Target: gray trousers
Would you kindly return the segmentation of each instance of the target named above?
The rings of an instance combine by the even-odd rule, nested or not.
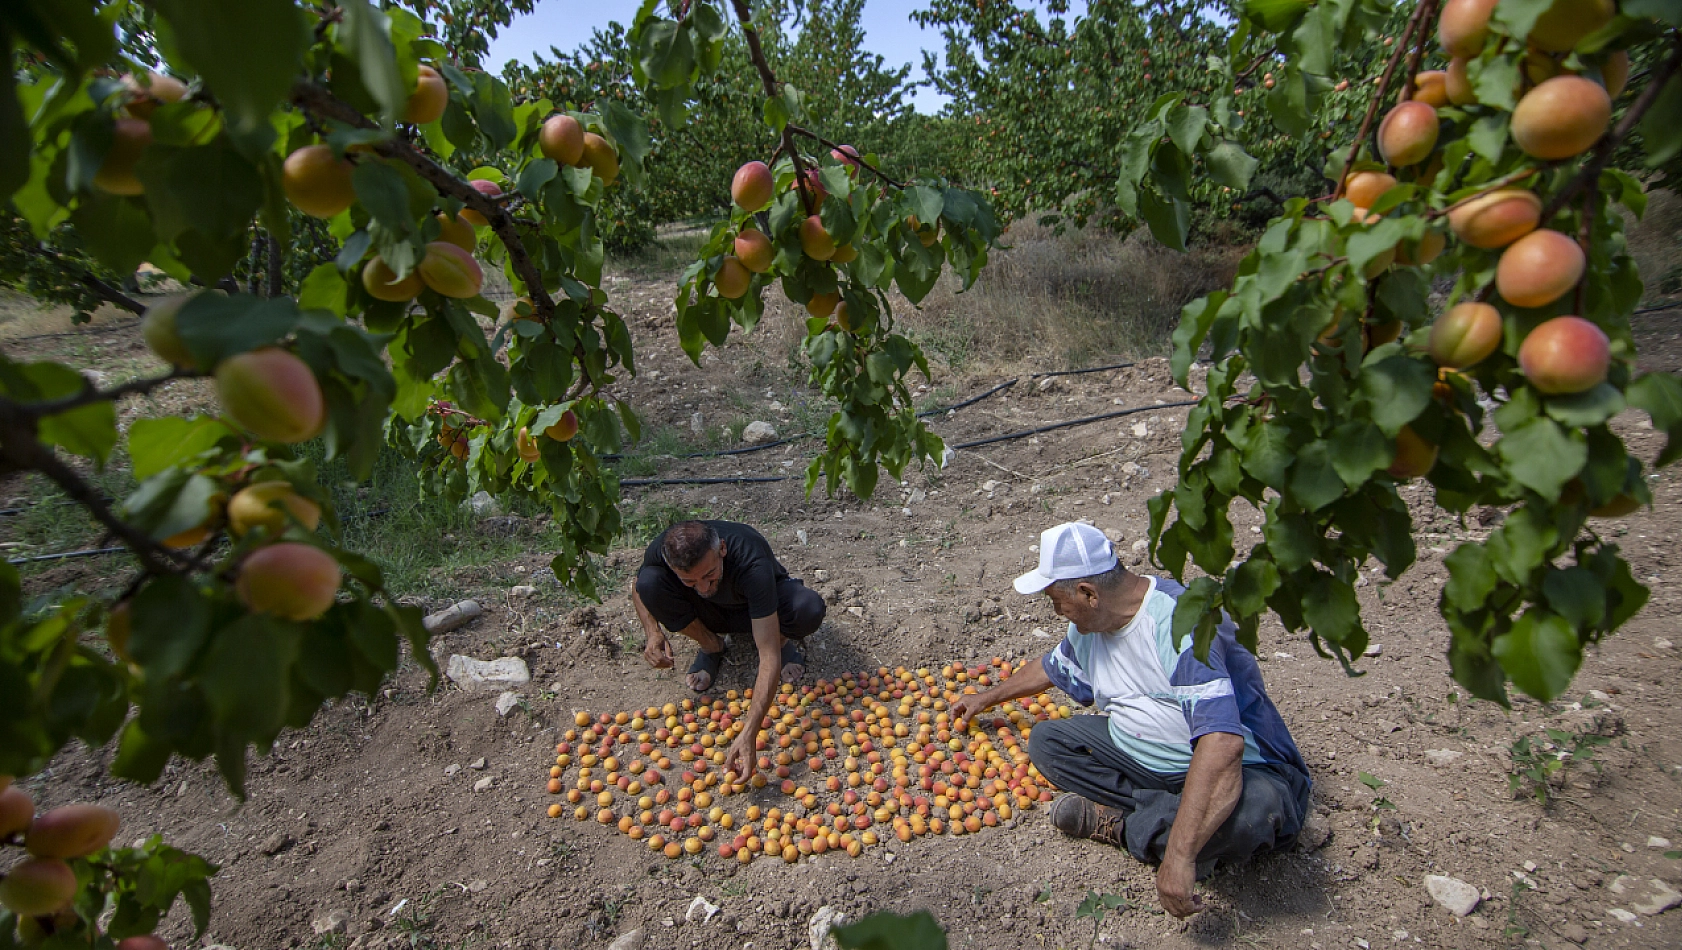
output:
[[[1156,863],[1162,860],[1184,783],[1185,774],[1163,775],[1150,771],[1116,748],[1109,731],[1108,716],[1087,715],[1033,725],[1028,751],[1033,764],[1061,790],[1125,812],[1124,839],[1128,851],[1141,861]],[[1309,814],[1309,778],[1286,765],[1244,765],[1242,794],[1234,810],[1201,851],[1195,864],[1198,878],[1206,877],[1220,864],[1240,863],[1258,855],[1291,847]]]

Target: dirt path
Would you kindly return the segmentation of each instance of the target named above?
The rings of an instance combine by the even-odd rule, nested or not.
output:
[[[1422,528],[1419,565],[1397,584],[1365,583],[1359,592],[1379,650],[1356,679],[1316,656],[1304,638],[1264,623],[1261,653],[1267,683],[1313,770],[1323,843],[1218,874],[1204,886],[1210,907],[1187,923],[1156,913],[1151,869],[1103,845],[1061,839],[1038,808],[978,834],[876,846],[857,859],[831,853],[795,864],[666,858],[596,822],[547,818],[544,786],[556,743],[578,710],[600,713],[682,701],[681,674],[647,668],[622,582],[641,552],[629,542],[608,561],[620,582],[599,608],[578,609],[546,573],[547,551],[488,572],[479,595],[487,616],[435,642],[437,657],[522,655],[534,674],[523,703],[499,718],[491,694],[435,691],[412,664],[371,701],[342,703],[253,763],[250,802],[237,809],[210,768],[176,763],[154,789],[101,779],[108,752],[67,752],[34,785],[46,801],[101,800],[124,814],[125,838],[157,833],[220,864],[209,943],[238,947],[448,947],[595,948],[640,928],[645,948],[808,947],[807,922],[823,906],[848,915],[928,907],[948,927],[954,948],[1258,946],[1290,948],[1567,946],[1672,947],[1682,943],[1682,910],[1622,920],[1634,896],[1612,890],[1620,875],[1682,886],[1682,799],[1682,715],[1671,691],[1682,666],[1675,564],[1681,495],[1670,472],[1653,482],[1657,506],[1614,527],[1653,601],[1620,635],[1591,650],[1566,702],[1547,707],[1520,700],[1511,712],[1466,700],[1446,674],[1446,632],[1435,610],[1446,551],[1489,526],[1439,517]],[[786,565],[829,598],[831,618],[810,643],[810,675],[1038,656],[1061,631],[1045,602],[1013,594],[1008,580],[1034,562],[1038,531],[1060,520],[1090,518],[1130,554],[1147,529],[1146,498],[1171,484],[1184,410],[1156,410],[959,453],[946,470],[913,473],[902,487],[885,483],[875,503],[803,497],[799,482],[628,489],[628,506],[649,522],[688,513],[750,521],[767,533]],[[709,431],[744,413],[790,433],[817,411],[774,347],[730,347],[693,368],[676,348],[663,283],[615,288],[633,302],[642,374],[626,391],[651,425],[685,428],[696,411]],[[1183,397],[1159,360],[1117,372],[1059,378],[1044,389],[1025,383],[932,424],[950,443]],[[1593,738],[1592,759],[1559,771],[1545,807],[1508,789],[1515,740],[1530,736],[1538,763],[1554,756],[1545,728]],[[661,476],[798,476],[809,443],[728,459],[658,462]],[[1485,892],[1476,913],[1457,919],[1430,901],[1421,881],[1434,873],[1460,878]],[[1076,912],[1090,891],[1128,900],[1097,922]],[[738,649],[721,674],[721,689],[746,686],[752,658]],[[1649,459],[1659,440],[1631,417],[1624,435]],[[940,379],[935,388],[962,398],[997,381]],[[697,894],[722,909],[708,922],[684,917]],[[317,935],[312,925],[338,910],[344,931]],[[537,585],[535,597],[510,596],[517,584]]]

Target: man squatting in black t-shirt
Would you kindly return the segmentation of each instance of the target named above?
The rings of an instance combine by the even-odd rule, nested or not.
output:
[[[694,640],[700,647],[686,677],[687,686],[699,693],[710,688],[722,664],[726,647],[720,634],[752,634],[760,661],[746,723],[761,723],[780,682],[795,682],[804,676],[804,656],[794,644],[817,630],[827,612],[823,598],[790,575],[777,560],[764,536],[750,526],[723,521],[688,521],[676,523],[649,545],[633,588],[633,604],[647,636],[644,657],[654,668],[671,668],[674,662],[671,645],[661,628]],[[745,777],[754,771],[756,730],[744,730],[727,752],[724,769]]]

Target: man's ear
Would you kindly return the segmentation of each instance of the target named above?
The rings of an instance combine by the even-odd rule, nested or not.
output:
[[[727,544],[724,539],[720,538],[718,542],[716,550],[717,550],[721,559],[722,559],[728,556]]]

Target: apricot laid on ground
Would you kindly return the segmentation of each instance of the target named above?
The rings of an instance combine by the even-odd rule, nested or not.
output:
[[[1477,364],[1494,352],[1502,339],[1502,323],[1499,311],[1488,303],[1464,302],[1453,307],[1437,318],[1432,327],[1428,347],[1430,355],[1439,366],[1455,369],[1463,369]]]
[[[828,316],[835,311],[837,305],[840,301],[840,296],[838,292],[814,294],[807,302],[806,308],[813,317],[823,318]]]
[[[579,423],[574,411],[568,410],[562,414],[561,418],[543,430],[545,436],[558,442],[566,442],[575,436],[579,429]],[[588,722],[580,722],[579,725],[588,725]]]
[[[714,283],[720,295],[728,299],[739,299],[748,291],[751,281],[751,275],[747,267],[735,256],[726,256],[714,278]]]
[[[1518,356],[1520,367],[1533,386],[1546,394],[1572,394],[1591,389],[1606,379],[1610,361],[1609,341],[1605,333],[1592,322],[1577,316],[1560,316],[1544,322],[1529,333],[1521,344]]]
[[[13,835],[27,830],[33,820],[34,806],[31,797],[21,789],[8,788],[0,794],[0,840],[8,839]]]
[[[762,210],[770,203],[774,190],[774,179],[768,166],[762,161],[752,161],[741,166],[734,175],[731,188],[732,199],[737,206],[748,212],[756,212]]]
[[[131,936],[117,942],[115,950],[170,950],[169,945],[157,936],[148,934]]]
[[[1397,184],[1397,178],[1386,173],[1371,171],[1360,171],[1347,177],[1345,195],[1359,209],[1368,209],[1386,192]]]
[[[51,858],[33,858],[11,868],[0,881],[0,905],[10,909],[20,917],[39,917],[53,914],[69,905],[75,895],[77,887],[74,871],[62,860]]]
[[[477,296],[483,284],[483,270],[472,255],[455,244],[443,241],[435,241],[426,245],[426,253],[416,269],[425,285],[443,296],[460,299]]]
[[[473,189],[488,198],[495,199],[502,196],[503,190],[497,182],[486,179],[474,179],[468,183]],[[479,212],[465,206],[459,213],[461,218],[475,227],[484,227],[488,225],[488,220]]]
[[[187,369],[197,369],[197,365],[190,351],[180,337],[177,324],[177,316],[183,305],[193,298],[194,294],[180,294],[163,298],[147,308],[143,316],[140,329],[143,340],[155,354],[178,368]]]
[[[1605,133],[1611,119],[1611,100],[1605,87],[1585,77],[1566,75],[1552,78],[1535,87],[1520,100],[1512,115],[1511,133],[1515,142],[1527,155],[1546,160],[1555,160],[1573,157],[1587,150]]]
[[[187,86],[181,80],[153,71],[144,80],[132,74],[123,76],[123,83],[127,99],[124,108],[131,117],[148,120],[159,105],[179,102],[186,96]]]
[[[1415,78],[1415,90],[1414,99],[1434,107],[1439,107],[1450,104],[1446,86],[1447,72],[1440,70],[1421,71]]]
[[[1392,477],[1401,480],[1409,480],[1427,474],[1434,465],[1438,455],[1438,447],[1424,440],[1408,426],[1404,426],[1397,432],[1395,456],[1387,471]]]
[[[335,156],[331,148],[323,144],[300,147],[289,155],[283,164],[282,185],[288,200],[305,214],[324,219],[331,218],[349,208],[356,198],[352,181],[353,167],[349,161]]]
[[[300,523],[306,531],[314,531],[320,521],[320,508],[312,501],[298,494],[287,481],[273,480],[253,484],[236,493],[229,502],[227,510],[229,530],[237,539],[256,527],[263,527],[272,535],[279,536],[289,524],[288,516]]]
[[[1604,26],[1617,14],[1615,0],[1555,0],[1551,7],[1537,17],[1527,38],[1530,44],[1549,52],[1566,52],[1574,48],[1583,38]]]
[[[1444,89],[1450,103],[1456,105],[1468,105],[1477,102],[1477,96],[1468,76],[1468,59],[1457,57],[1451,60],[1445,72]]]
[[[1475,57],[1483,48],[1487,39],[1490,18],[1499,0],[1449,0],[1443,5],[1438,24],[1439,41],[1450,56]]]
[[[288,443],[302,442],[317,435],[326,420],[323,394],[309,367],[299,358],[284,350],[268,347],[230,357],[221,361],[215,369],[216,388],[223,408],[236,423],[262,439]]]
[[[745,268],[753,273],[766,273],[772,268],[774,260],[774,249],[768,237],[760,231],[752,229],[745,229],[737,235],[734,244],[734,250],[737,258]]]
[[[584,133],[583,162],[591,167],[595,175],[603,181],[604,187],[612,186],[619,175],[620,169],[619,159],[611,144],[603,137],[595,133]]]
[[[74,804],[53,809],[36,817],[25,835],[24,846],[35,857],[65,859],[85,857],[105,847],[116,834],[120,825],[120,818],[116,811],[104,806],[88,804]]]
[[[836,248],[834,241],[825,229],[819,216],[811,215],[801,222],[799,234],[802,248],[807,256],[820,261],[827,261],[834,255]]]
[[[1465,202],[1449,211],[1448,217],[1451,228],[1459,239],[1472,246],[1483,249],[1502,248],[1535,229],[1539,224],[1542,204],[1537,194],[1521,189],[1501,189]]]
[[[539,147],[542,154],[560,164],[568,166],[578,166],[583,161],[585,132],[578,120],[568,115],[554,115],[545,121],[539,133]]]
[[[1515,241],[1503,251],[1497,267],[1496,286],[1502,298],[1515,306],[1530,308],[1546,306],[1570,291],[1582,277],[1586,266],[1586,255],[1576,241],[1560,232],[1549,229],[1538,229]]]
[[[1399,104],[1388,113],[1378,129],[1378,144],[1380,153],[1386,163],[1393,166],[1403,167],[1416,164],[1430,155],[1436,144],[1439,130],[1438,116],[1435,108],[1423,101],[1411,100]]]
[[[459,214],[452,216],[440,215],[435,216],[440,226],[440,230],[437,240],[454,244],[471,253],[477,248],[477,241],[474,231],[474,226]]]
[[[121,117],[115,120],[110,145],[99,170],[92,179],[95,186],[110,194],[131,196],[143,194],[145,188],[134,173],[134,168],[142,154],[153,140],[150,123],[142,119]]]
[[[388,302],[406,302],[414,299],[423,288],[424,284],[418,270],[413,270],[401,280],[397,279],[395,272],[377,254],[364,265],[362,273],[363,288],[375,299]]]
[[[297,542],[283,542],[261,548],[249,555],[240,565],[236,588],[241,601],[252,611],[271,614],[286,620],[303,621],[315,619],[332,607],[342,576],[340,567],[331,555],[311,545]]]

